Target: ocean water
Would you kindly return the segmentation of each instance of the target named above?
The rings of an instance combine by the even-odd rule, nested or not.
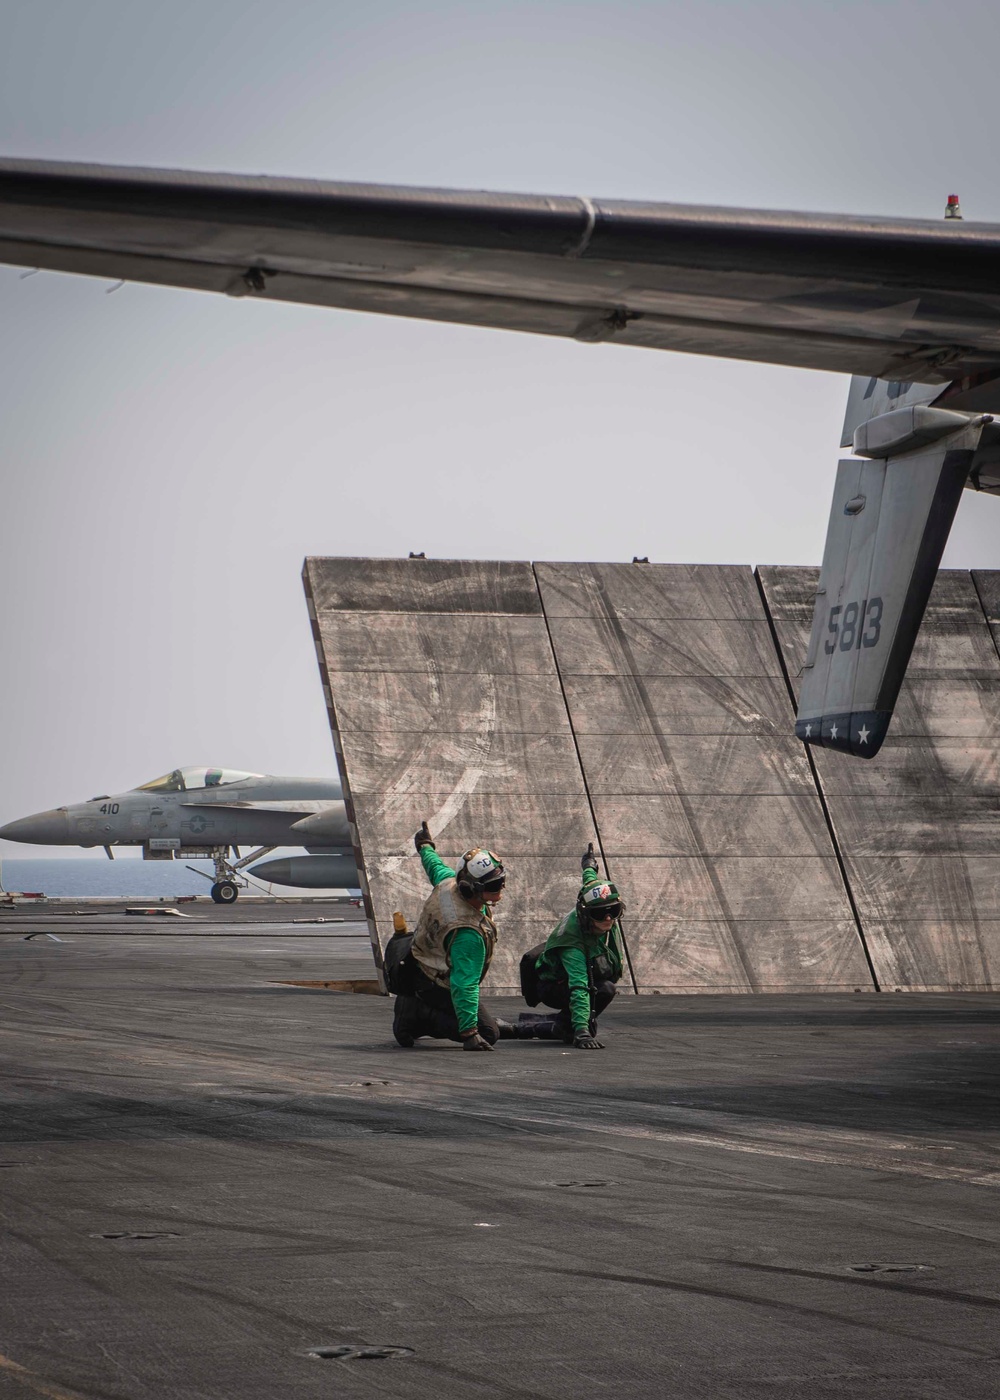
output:
[[[207,896],[211,888],[213,868],[211,862],[189,862],[210,877],[206,879],[188,869],[185,861],[148,862],[134,857],[110,860],[92,858],[4,859],[0,865],[0,887],[7,891],[40,892],[50,896],[91,897],[121,896],[172,897],[195,894]]]

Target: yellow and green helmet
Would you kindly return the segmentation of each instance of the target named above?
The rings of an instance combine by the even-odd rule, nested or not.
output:
[[[577,916],[586,921],[601,920],[610,917],[615,920],[619,919],[625,911],[625,904],[614,883],[607,881],[599,881],[583,888],[578,897],[576,905]]]

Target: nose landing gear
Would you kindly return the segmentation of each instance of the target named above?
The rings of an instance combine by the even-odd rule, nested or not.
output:
[[[213,883],[210,891],[213,901],[220,904],[232,904],[237,900],[239,892],[238,884],[229,878]]]

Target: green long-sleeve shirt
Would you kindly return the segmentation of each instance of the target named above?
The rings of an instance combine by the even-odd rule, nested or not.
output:
[[[480,983],[482,978],[486,951],[482,936],[472,927],[455,929],[445,940],[445,950],[448,961],[450,991],[460,1033],[476,1029],[478,1024]],[[445,863],[431,846],[426,845],[420,848],[420,856],[425,871],[433,886],[454,877],[456,872]]]
[[[571,1020],[575,1031],[588,1028],[591,1013],[591,964],[598,955],[607,959],[615,979],[621,976],[623,968],[619,925],[615,923],[606,935],[592,929],[583,930],[575,909],[562,919],[548,939],[544,950],[535,964],[541,976],[556,979],[564,972],[568,982]],[[582,889],[585,890],[605,879],[595,870],[584,870]]]

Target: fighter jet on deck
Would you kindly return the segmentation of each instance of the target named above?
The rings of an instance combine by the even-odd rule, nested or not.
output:
[[[270,882],[316,888],[356,888],[359,884],[340,782],[313,779],[270,776],[217,768],[189,767],[173,771],[125,793],[98,796],[88,801],[35,814],[0,827],[0,839],[46,845],[103,846],[111,859],[116,846],[142,846],[144,859],[212,859],[216,872],[211,892],[214,902],[227,904],[237,900],[241,880],[239,872],[277,847],[303,846],[309,855],[266,863],[251,872]],[[241,859],[239,846],[252,845],[258,848]]]
[[[575,198],[468,193],[14,160],[0,160],[0,260],[27,267],[546,334],[843,372],[853,376],[842,444],[856,455],[839,467],[795,730],[803,740],[871,758],[883,741],[963,487],[1000,494],[1000,357],[1000,226],[964,224],[953,195],[944,222],[754,211]]]

